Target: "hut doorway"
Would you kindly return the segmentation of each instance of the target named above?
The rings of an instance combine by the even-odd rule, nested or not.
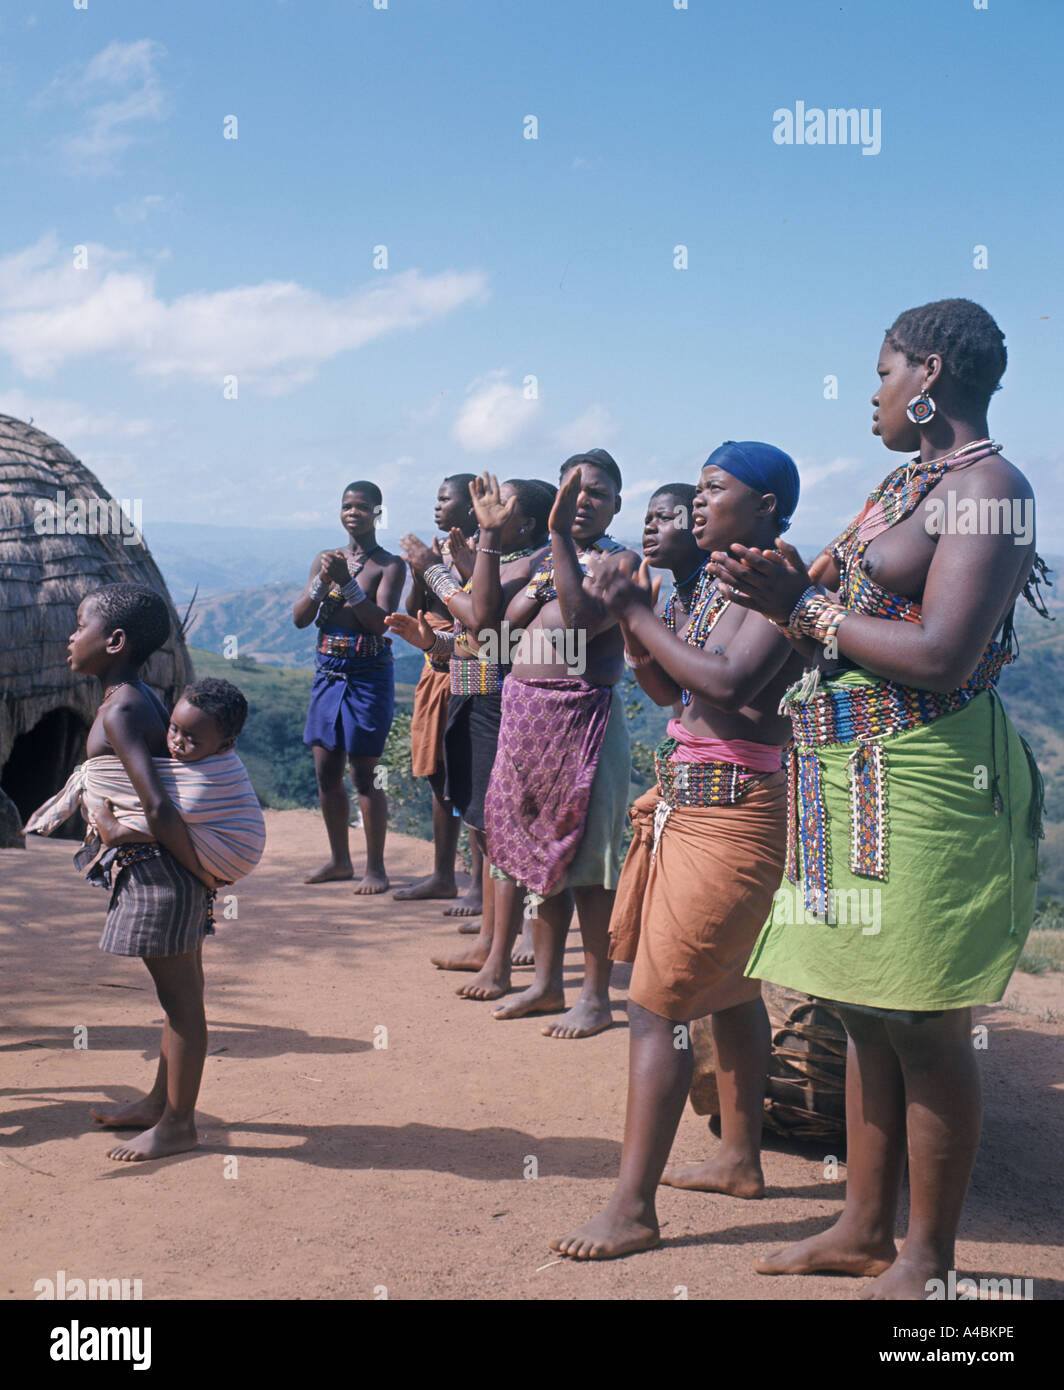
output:
[[[49,710],[31,730],[17,737],[0,776],[0,786],[15,804],[24,823],[35,809],[61,789],[74,768],[84,757],[87,726],[79,714],[68,708]],[[76,815],[59,834],[80,838],[85,833],[81,817]]]

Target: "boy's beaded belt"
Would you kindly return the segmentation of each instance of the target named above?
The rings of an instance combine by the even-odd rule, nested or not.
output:
[[[703,807],[736,804],[745,792],[769,775],[736,764],[721,762],[690,763],[669,761],[678,744],[676,739],[666,737],[654,750],[655,771],[659,798],[654,815],[654,831],[652,859],[656,854],[662,831],[671,812],[678,807]]]
[[[788,827],[785,876],[797,884],[800,866],[804,883],[806,908],[813,913],[824,913],[829,902],[827,828],[817,747],[854,743],[854,750],[847,763],[851,806],[849,868],[855,876],[886,880],[888,868],[888,816],[885,751],[881,739],[931,723],[966,706],[975,696],[995,685],[1002,669],[1013,657],[996,643],[990,643],[968,683],[952,692],[938,693],[885,681],[872,685],[819,689],[819,672],[810,672],[786,691],[779,709],[791,718],[795,742],[785,755],[788,786]]]
[[[456,695],[484,695],[501,693],[504,680],[509,668],[502,665],[454,657],[450,662],[451,682],[451,694]]]
[[[319,655],[344,658],[355,657],[366,659],[378,656],[387,651],[391,644],[389,639],[374,633],[361,633],[346,635],[323,633],[318,635],[317,650]]]

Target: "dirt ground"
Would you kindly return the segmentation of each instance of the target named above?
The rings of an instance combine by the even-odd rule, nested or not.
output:
[[[29,840],[26,851],[0,850],[2,1185],[1,1297],[30,1299],[40,1278],[140,1278],[145,1299],[376,1298],[483,1299],[673,1299],[846,1299],[860,1286],[844,1278],[765,1279],[752,1272],[757,1256],[826,1226],[842,1203],[843,1183],[825,1178],[824,1153],[770,1140],[764,1159],[769,1192],[760,1203],[661,1189],[662,1248],[619,1261],[581,1265],[556,1259],[546,1244],[595,1212],[609,1195],[619,1160],[626,1078],[624,989],[614,988],[616,1027],[597,1038],[573,1042],[543,1038],[538,1019],[496,1023],[486,1005],[456,998],[458,976],[434,971],[427,956],[462,940],[438,903],[396,904],[391,898],[355,899],[348,883],[306,887],[299,880],[325,857],[321,822],[310,812],[268,812],[269,846],[262,868],[238,888],[238,920],[223,922],[205,949],[210,1040],[200,1108],[201,1149],[157,1163],[120,1165],[105,1158],[110,1141],[87,1117],[90,1102],[129,1100],[152,1080],[161,1016],[143,965],[97,951],[106,899],[72,868],[73,843]],[[957,1252],[961,1275],[1033,1278],[1035,1299],[1064,1298],[1064,1209],[1059,1168],[1064,1136],[1064,974],[1015,977],[1003,1005],[978,1011],[989,1032],[980,1058],[985,1087],[985,1132]],[[396,887],[429,870],[431,846],[397,835],[389,840],[389,869]],[[715,1143],[704,1122],[687,1109],[673,1155],[694,1160]],[[575,931],[567,960],[570,998],[580,970]]]

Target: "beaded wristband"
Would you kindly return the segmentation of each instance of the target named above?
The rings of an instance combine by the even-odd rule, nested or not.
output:
[[[435,632],[433,643],[427,650],[427,655],[431,658],[449,658],[454,654],[455,632],[448,630]]]
[[[313,580],[308,587],[308,595],[310,599],[316,601],[321,593],[324,586],[323,582],[319,573]]]
[[[502,553],[501,549],[494,549],[478,545],[476,548],[477,553],[482,553],[492,555],[501,555]]]
[[[824,645],[833,640],[841,623],[849,614],[849,610],[830,601],[825,595],[815,592],[806,595],[789,625],[790,631],[795,635],[807,636]]]
[[[342,586],[340,591],[345,601],[350,605],[354,606],[365,601],[367,597],[356,579],[352,578],[346,584]]]
[[[624,654],[624,658],[629,667],[636,668],[652,663],[655,659],[652,654],[647,653],[641,657],[635,657],[625,647]]]
[[[821,591],[814,585],[810,585],[804,590],[791,612],[787,620],[783,623],[778,625],[785,629],[793,629],[797,618],[807,599],[814,595],[818,595]]]
[[[450,597],[461,591],[451,574],[443,564],[435,564],[426,569],[424,576],[424,582],[445,606]]]

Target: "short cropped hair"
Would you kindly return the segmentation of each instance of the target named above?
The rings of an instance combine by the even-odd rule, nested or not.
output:
[[[235,738],[243,729],[248,714],[248,705],[245,696],[235,685],[223,679],[207,677],[188,685],[181,691],[181,697],[214,719],[224,739]]]
[[[475,475],[471,473],[459,473],[447,476],[443,480],[444,483],[451,484],[465,496],[468,496],[469,485],[475,481]]]
[[[381,506],[383,500],[381,491],[375,483],[363,480],[350,483],[344,488],[342,496],[355,491],[364,493],[374,505]]]
[[[560,471],[561,480],[570,469],[585,463],[600,469],[613,481],[617,494],[620,495],[622,488],[622,478],[620,469],[616,462],[605,449],[595,448],[568,458],[562,465]]]
[[[534,531],[529,540],[529,545],[538,546],[545,542],[548,536],[548,521],[558,489],[546,481],[535,479],[510,479],[504,484],[514,489],[520,511],[534,522]]]
[[[967,299],[949,299],[930,303],[901,313],[886,332],[887,345],[904,354],[912,366],[934,353],[939,353],[963,400],[982,411],[997,388],[1008,363],[1004,335],[991,315],[979,305]]]
[[[651,496],[650,501],[658,497],[667,495],[674,497],[690,510],[692,506],[697,490],[694,485],[686,483],[669,483],[657,488]]]
[[[137,665],[141,664],[167,641],[171,630],[171,621],[167,604],[160,594],[147,586],[127,583],[118,583],[101,587],[87,595],[94,600],[98,612],[103,619],[109,635],[120,628],[125,633],[131,660]]]

